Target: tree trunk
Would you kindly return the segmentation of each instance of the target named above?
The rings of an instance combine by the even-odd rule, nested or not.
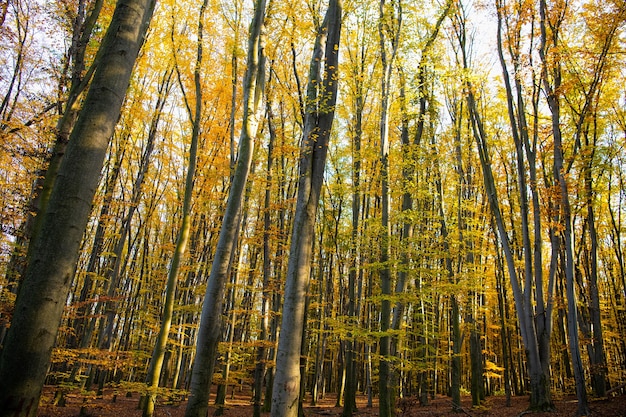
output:
[[[581,416],[589,415],[584,373],[580,352],[578,332],[578,324],[574,276],[574,266],[573,227],[568,185],[565,173],[560,115],[560,100],[557,92],[561,87],[560,62],[555,62],[553,67],[548,67],[548,61],[546,56],[548,45],[548,35],[556,47],[558,45],[560,21],[555,24],[550,22],[551,33],[549,35],[547,29],[548,24],[546,21],[549,11],[545,0],[540,0],[540,13],[541,45],[539,52],[542,63],[542,82],[551,114],[553,141],[554,139],[553,152],[554,162],[553,173],[559,187],[558,206],[558,211],[561,222],[565,255],[564,262],[564,270],[566,280],[568,335],[578,403],[577,414]]]
[[[300,160],[298,191],[285,289],[281,329],[276,361],[276,374],[274,379],[271,416],[276,417],[294,417],[298,414],[300,381],[299,359],[304,321],[306,295],[308,288],[312,258],[314,227],[324,176],[324,170],[337,96],[338,57],[342,15],[340,0],[330,0],[328,8],[322,27],[318,28],[309,74],[307,89],[307,103]],[[321,74],[321,64],[325,60],[325,71],[323,80]]]
[[[243,85],[244,105],[243,123],[239,143],[239,154],[230,190],[210,275],[208,280],[198,333],[196,355],[193,366],[190,387],[190,395],[185,413],[185,417],[207,417],[208,402],[218,344],[221,336],[221,320],[224,288],[229,271],[231,261],[241,222],[241,215],[247,180],[251,168],[254,146],[259,120],[260,103],[264,87],[264,64],[261,37],[265,14],[265,0],[256,0],[255,11],[250,28],[248,47],[247,67]]]
[[[76,103],[87,87],[99,60],[94,61],[91,68],[85,72],[85,53],[103,5],[103,0],[96,0],[87,16],[85,1],[79,1],[72,29],[72,42],[69,49],[69,53],[71,57],[72,67],[68,78],[71,80],[63,114],[57,123],[56,128],[55,142],[49,155],[48,165],[40,174],[34,185],[29,208],[30,212],[21,227],[22,234],[16,243],[16,248],[7,269],[7,274],[9,285],[23,274],[28,260],[24,253],[24,248],[28,247],[29,241],[35,238],[37,233],[41,226],[43,216],[37,216],[45,211],[62,159],[65,153],[70,134],[76,120],[78,110]],[[67,66],[64,70],[68,70]]]
[[[351,257],[351,263],[348,275],[348,297],[347,314],[350,327],[358,325],[358,317],[356,313],[356,287],[358,272],[360,268],[360,254],[359,233],[361,209],[361,157],[362,123],[364,103],[362,78],[364,74],[364,56],[360,55],[360,60],[356,64],[352,75],[356,84],[356,93],[354,113],[354,135],[352,139],[352,168],[353,183],[352,206],[352,222],[351,227],[352,245],[350,249]],[[346,385],[342,417],[351,417],[357,411],[356,402],[357,379],[356,344],[352,331],[350,329],[346,342]]]
[[[512,87],[506,62],[504,57],[502,36],[504,19],[509,19],[503,2],[498,1],[498,53],[502,69],[506,92],[508,116],[516,152],[516,167],[519,192],[518,196],[520,209],[522,244],[521,248],[524,262],[524,288],[523,297],[528,325],[534,322],[535,327],[534,334],[537,344],[541,371],[548,387],[550,379],[550,339],[552,331],[553,290],[555,278],[554,271],[550,269],[549,278],[547,304],[544,295],[544,279],[542,255],[542,229],[541,214],[537,181],[536,156],[539,89],[533,85],[532,93],[533,115],[535,120],[534,137],[531,143],[527,115],[531,113],[526,108],[524,89],[521,83],[520,50],[518,46],[507,48],[513,62],[515,93]],[[532,223],[530,219],[528,188],[532,194]],[[508,40],[520,35],[518,33],[510,34],[507,30],[506,35]],[[506,28],[517,27],[507,21]],[[541,407],[552,408],[550,400],[546,405]],[[535,236],[531,242],[531,234]],[[534,336],[530,330],[529,335]]]
[[[391,324],[391,306],[392,282],[390,262],[391,228],[389,221],[390,212],[389,171],[389,120],[390,94],[390,83],[394,60],[397,52],[402,12],[401,4],[394,4],[393,12],[391,16],[386,12],[385,0],[380,0],[379,7],[379,21],[378,28],[382,69],[381,84],[381,110],[379,127],[380,143],[381,183],[382,192],[381,199],[381,221],[382,231],[381,238],[380,267],[379,272],[381,292],[383,296],[381,303],[380,320],[380,330],[382,335],[379,341],[380,360],[379,365],[379,412],[381,417],[390,417],[394,414],[395,406],[395,387],[392,366],[391,368],[392,341],[389,331]],[[392,55],[388,56],[388,42],[389,41]]]
[[[198,21],[198,31],[197,54],[194,75],[195,97],[194,96],[195,108],[192,112],[188,106],[188,115],[192,124],[192,132],[189,153],[189,157],[184,190],[182,213],[182,222],[178,234],[172,259],[169,268],[166,285],[164,302],[160,328],[151,358],[146,378],[147,390],[147,396],[143,413],[143,417],[153,417],[161,372],[166,352],[166,348],[174,312],[174,308],[177,283],[181,264],[189,238],[191,227],[191,206],[197,162],[198,146],[202,113],[202,92],[200,71],[202,64],[203,19],[208,0],[204,0],[201,6]]]
[[[270,230],[272,226],[271,215],[271,203],[272,198],[271,187],[273,176],[274,154],[274,150],[276,138],[276,134],[270,100],[268,96],[266,103],[266,113],[269,136],[265,191],[263,213],[263,263],[262,267],[263,275],[263,290],[261,304],[261,310],[259,344],[257,351],[253,390],[254,417],[260,417],[261,415],[263,384],[266,374],[266,362],[268,358],[268,350],[265,344],[269,338],[269,322],[271,291],[271,265]]]
[[[0,416],[35,416],[50,357],[67,297],[81,242],[88,220],[94,195],[97,188],[105,155],[118,118],[134,65],[156,3],[150,0],[119,0],[98,55],[101,62],[96,71],[84,104],[70,138],[46,211],[42,215],[41,231],[31,244],[30,257],[16,305],[11,327],[7,335],[0,362]]]

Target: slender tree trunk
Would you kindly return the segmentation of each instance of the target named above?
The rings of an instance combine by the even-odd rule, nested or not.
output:
[[[198,31],[197,54],[194,75],[195,98],[194,96],[195,107],[193,111],[187,107],[189,117],[192,123],[192,132],[189,153],[189,157],[184,190],[182,213],[182,222],[179,230],[172,259],[169,267],[166,285],[161,324],[150,362],[146,381],[148,392],[143,411],[143,417],[152,417],[154,413],[161,372],[165,357],[168,338],[173,318],[176,290],[181,263],[189,240],[192,219],[191,206],[197,162],[198,146],[200,131],[200,124],[202,116],[202,98],[201,75],[203,44],[203,25],[204,13],[207,6],[208,0],[204,0],[201,6],[198,21]]]
[[[561,87],[560,62],[555,62],[551,68],[546,56],[548,37],[553,41],[554,46],[558,45],[560,22],[550,24],[552,31],[548,34],[546,21],[549,11],[545,0],[540,0],[540,17],[541,38],[540,57],[543,63],[542,72],[542,80],[551,114],[553,141],[554,139],[553,152],[554,160],[553,173],[559,187],[560,194],[558,204],[560,217],[563,228],[563,241],[565,254],[564,269],[566,279],[568,334],[578,402],[577,414],[581,416],[589,415],[589,410],[585,384],[585,380],[579,344],[577,311],[575,290],[574,269],[573,227],[569,191],[564,164],[562,136],[560,121],[560,100],[557,92]],[[551,74],[552,80],[548,79]]]
[[[347,313],[351,326],[356,326],[358,322],[358,316],[356,316],[356,285],[360,267],[360,252],[359,235],[361,208],[361,157],[362,123],[364,104],[363,84],[362,79],[364,75],[364,52],[361,48],[360,58],[356,64],[352,74],[356,87],[356,93],[354,113],[354,135],[352,139],[352,168],[353,183],[352,206],[352,230],[351,263],[348,275],[348,300]],[[357,411],[356,402],[357,378],[356,349],[356,342],[353,338],[353,334],[350,330],[346,343],[346,387],[342,417],[351,417]]]
[[[381,224],[382,228],[379,277],[382,295],[380,318],[380,330],[382,334],[379,343],[380,360],[379,365],[379,412],[381,417],[390,417],[394,414],[395,404],[395,388],[393,370],[391,365],[392,345],[392,339],[388,332],[391,325],[391,306],[392,282],[390,262],[391,226],[389,220],[390,213],[389,172],[389,120],[390,94],[390,83],[394,60],[397,52],[399,35],[401,24],[401,5],[395,1],[392,15],[388,14],[385,0],[380,0],[379,7],[379,21],[378,28],[382,69],[381,86],[381,111],[379,127],[380,141],[381,183],[382,190],[381,201]],[[388,41],[391,45],[391,55],[388,55]]]
[[[589,293],[590,303],[589,308],[590,318],[593,328],[592,356],[590,356],[592,384],[595,395],[602,398],[606,395],[607,375],[607,370],[601,316],[600,300],[598,284],[598,240],[594,210],[594,204],[592,196],[592,187],[591,168],[589,165],[585,171],[585,185],[587,197],[587,221],[589,225],[590,255],[589,278]]]
[[[267,123],[269,134],[268,153],[266,173],[266,179],[263,214],[263,290],[261,304],[260,335],[259,338],[260,344],[257,350],[253,392],[254,417],[260,417],[261,415],[263,384],[266,374],[266,362],[268,358],[268,350],[265,345],[269,338],[269,319],[271,295],[271,265],[270,230],[272,226],[271,215],[271,186],[273,178],[274,152],[276,137],[273,115],[270,102],[268,96],[266,104]]]
[[[241,215],[247,180],[251,168],[254,144],[258,128],[260,105],[264,87],[264,64],[261,39],[265,13],[265,0],[256,0],[255,11],[250,28],[247,65],[243,88],[244,102],[243,124],[239,144],[239,153],[215,254],[207,286],[198,333],[196,356],[194,362],[190,386],[190,395],[185,414],[186,417],[206,417],[208,406],[209,393],[213,375],[214,363],[221,334],[221,319],[224,288],[230,268],[231,259],[241,222]]]
[[[538,117],[537,111],[539,96],[539,89],[533,86],[532,99],[535,122],[532,143],[530,137],[531,130],[528,125],[526,107],[520,73],[520,51],[515,47],[509,46],[508,51],[512,55],[515,92],[512,87],[506,62],[504,57],[502,36],[503,32],[503,20],[507,19],[504,2],[496,1],[498,13],[498,54],[502,69],[507,98],[507,107],[511,129],[516,151],[516,165],[519,194],[519,198],[525,283],[524,288],[524,300],[528,322],[534,322],[540,363],[546,386],[550,386],[550,339],[552,331],[553,290],[555,277],[553,273],[549,273],[547,304],[544,295],[544,279],[542,255],[542,228],[540,204],[537,183],[536,152]],[[532,204],[533,222],[530,221],[528,189],[532,192]],[[507,32],[507,37],[510,41],[511,35]],[[531,242],[531,234],[535,236]],[[506,24],[507,29],[512,25]],[[518,36],[517,32],[513,37]]]
[[[307,104],[300,160],[298,192],[286,281],[281,329],[276,361],[276,373],[274,381],[271,416],[276,417],[296,417],[299,407],[300,372],[299,363],[305,312],[304,310],[311,268],[314,230],[315,221],[324,177],[324,170],[337,97],[338,71],[338,60],[342,13],[340,0],[330,0],[325,19],[317,34],[310,67],[307,89]],[[321,70],[322,61],[325,61],[325,73],[322,79]]]
[[[503,284],[504,280],[504,266],[499,251],[496,255],[496,288],[498,295],[498,310],[500,321],[500,336],[502,348],[502,362],[504,366],[504,375],[503,375],[507,407],[511,406],[511,374],[512,363],[510,359],[509,346],[508,340],[510,336],[507,324],[508,323],[507,316],[508,307],[506,293],[506,289]]]
[[[35,416],[48,365],[75,267],[81,242],[88,220],[94,195],[101,175],[101,170],[109,143],[119,116],[134,64],[153,13],[155,2],[150,0],[119,0],[110,25],[99,51],[101,62],[96,71],[84,104],[70,138],[46,211],[42,215],[41,231],[32,243],[31,254],[17,301],[13,318],[0,359],[0,416]]]

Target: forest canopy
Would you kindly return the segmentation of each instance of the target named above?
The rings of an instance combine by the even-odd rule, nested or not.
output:
[[[163,1],[145,0],[0,0],[0,390],[13,388],[17,357],[33,364],[22,371],[33,391],[0,395],[0,408],[21,407],[18,415],[35,415],[42,384],[53,385],[60,396],[72,389],[100,391],[112,386],[142,393],[147,398],[143,416],[152,416],[154,403],[171,394],[190,396],[187,416],[205,416],[210,385],[218,385],[218,404],[233,385],[250,386],[256,413],[273,406],[273,415],[297,415],[283,405],[307,396],[313,404],[327,392],[336,393],[347,417],[356,412],[355,393],[378,399],[381,417],[393,415],[397,398],[415,396],[424,404],[434,395],[450,395],[453,410],[459,408],[461,392],[470,393],[475,407],[492,395],[530,395],[530,409],[551,411],[555,394],[577,394],[579,415],[588,413],[588,397],[604,398],[626,385],[626,155],[626,1],[426,0],[304,0]],[[47,338],[39,353],[25,346],[16,357],[11,346],[31,334]]]

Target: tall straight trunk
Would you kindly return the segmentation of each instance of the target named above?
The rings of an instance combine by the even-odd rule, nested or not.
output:
[[[592,351],[590,356],[592,384],[595,396],[602,397],[606,396],[607,375],[608,371],[607,367],[601,319],[601,312],[598,282],[598,237],[595,223],[594,204],[592,194],[591,159],[589,165],[585,170],[585,186],[587,197],[587,221],[589,226],[590,253],[589,278],[589,300],[590,298],[589,310],[590,320],[593,327],[593,336],[591,345]]]
[[[406,190],[402,196],[402,213],[410,213],[413,209],[413,196],[409,189],[414,179],[416,165],[414,160],[417,149],[421,143],[425,132],[425,120],[427,120],[427,112],[433,110],[428,89],[429,84],[427,79],[428,73],[427,66],[434,43],[437,38],[441,25],[451,9],[452,1],[447,0],[441,14],[421,51],[421,57],[418,69],[418,90],[419,104],[418,113],[415,117],[417,126],[412,143],[409,136],[409,117],[407,109],[406,88],[406,82],[403,68],[399,66],[398,70],[400,82],[401,124],[401,141],[404,149],[403,156],[404,157],[402,175]],[[404,243],[402,247],[401,265],[397,278],[395,292],[400,293],[405,292],[408,284],[407,279],[411,261],[410,242],[413,236],[414,226],[412,220],[405,220],[402,231],[401,238]],[[391,326],[393,330],[399,330],[405,309],[404,301],[398,301],[395,306]],[[400,31],[402,15],[401,5],[398,5],[397,27],[396,32]],[[393,58],[388,64],[393,67]],[[397,352],[397,346],[392,349]]]
[[[472,292],[468,300],[470,304],[467,308],[468,312],[465,321],[470,329],[469,344],[471,377],[471,387],[472,405],[476,407],[480,406],[485,397],[485,393],[483,377],[484,370],[483,361],[483,350],[481,340],[481,335],[474,310],[480,307],[476,298],[480,298],[480,295]]]
[[[542,63],[542,81],[551,115],[553,142],[553,156],[554,160],[553,173],[559,189],[559,197],[557,206],[560,223],[563,227],[562,236],[565,257],[564,262],[564,269],[566,281],[568,334],[569,344],[578,402],[577,415],[589,415],[589,409],[585,384],[585,379],[579,343],[578,328],[578,314],[575,291],[573,226],[568,184],[565,172],[560,114],[560,102],[559,97],[561,86],[560,61],[550,64],[546,55],[548,46],[548,35],[554,47],[558,45],[559,37],[560,21],[549,23],[552,32],[548,33],[547,15],[549,11],[545,0],[540,0],[540,16],[541,44],[539,52]]]
[[[190,385],[190,395],[185,414],[186,417],[205,417],[207,413],[209,396],[218,344],[221,336],[221,321],[224,287],[230,270],[230,266],[241,222],[241,215],[247,180],[250,172],[253,157],[254,143],[259,122],[264,85],[264,63],[261,38],[265,15],[265,0],[256,0],[248,43],[247,65],[243,88],[244,110],[242,127],[239,144],[239,152],[211,270],[208,280],[198,333],[196,356],[194,361]]]
[[[263,275],[263,289],[261,303],[260,334],[259,339],[260,343],[257,349],[256,363],[254,375],[253,395],[254,417],[261,417],[263,383],[266,373],[266,362],[268,358],[268,350],[265,344],[269,338],[269,321],[271,294],[271,259],[270,236],[272,224],[271,211],[271,205],[272,199],[271,186],[273,178],[274,152],[276,137],[276,132],[270,100],[268,96],[266,103],[266,116],[269,135],[268,149],[267,153],[266,180],[263,213],[263,263],[262,267]]]
[[[622,5],[611,21],[600,43],[601,49],[595,61],[589,85],[586,89],[583,105],[578,113],[574,141],[577,145],[581,143],[581,136],[584,136],[584,145],[589,151],[588,159],[583,169],[584,190],[587,208],[587,219],[589,242],[589,255],[588,269],[589,317],[593,329],[592,341],[588,346],[593,390],[597,396],[602,397],[606,394],[607,375],[606,360],[601,319],[598,283],[598,237],[596,227],[592,170],[598,137],[598,112],[595,108],[602,82],[606,77],[606,70],[609,65],[606,57],[611,56],[615,38],[626,17],[626,8]]]
[[[507,408],[511,406],[511,371],[513,367],[511,359],[509,338],[510,340],[510,333],[508,327],[508,312],[509,308],[507,298],[506,288],[504,286],[504,267],[501,255],[498,250],[495,255],[496,269],[496,289],[498,296],[498,309],[500,324],[500,333],[502,362],[504,369],[504,373],[503,377]]]
[[[394,414],[395,404],[395,384],[393,372],[391,365],[392,343],[391,337],[388,332],[391,325],[391,307],[392,281],[390,263],[391,226],[389,220],[390,215],[389,170],[389,125],[390,85],[393,66],[397,51],[401,21],[401,6],[399,2],[394,2],[399,16],[395,16],[396,9],[394,6],[392,15],[388,14],[385,0],[379,0],[379,19],[378,28],[382,69],[381,84],[381,110],[379,126],[380,144],[381,184],[381,224],[382,228],[379,276],[382,296],[380,315],[380,330],[382,335],[379,341],[380,360],[379,365],[379,412],[381,417],[390,417]],[[388,55],[388,43],[390,43],[390,55]]]
[[[316,36],[308,80],[304,129],[300,155],[298,190],[285,288],[282,321],[276,360],[276,372],[273,387],[271,416],[276,417],[294,417],[298,415],[300,382],[301,375],[299,366],[305,313],[306,295],[310,278],[315,220],[324,178],[324,171],[337,97],[338,75],[338,60],[342,13],[340,0],[330,0],[324,20]],[[323,78],[321,72],[322,61],[325,65]]]
[[[356,95],[354,109],[354,133],[352,139],[352,180],[353,184],[352,203],[352,222],[351,227],[352,245],[350,249],[350,256],[351,262],[348,274],[348,296],[347,315],[351,325],[357,326],[359,320],[356,307],[357,300],[356,295],[357,280],[361,266],[360,261],[360,250],[359,235],[361,208],[361,145],[363,129],[363,123],[364,97],[363,80],[365,72],[365,51],[362,45],[351,75],[355,83]],[[346,387],[344,397],[344,406],[342,412],[342,417],[350,417],[357,411],[356,402],[357,381],[356,342],[350,330],[346,343]]]
[[[35,416],[46,373],[77,260],[82,238],[86,228],[109,142],[117,122],[136,59],[154,10],[155,2],[151,0],[121,0],[117,3],[112,20],[96,58],[101,60],[82,108],[72,132],[46,211],[42,214],[41,231],[31,244],[30,257],[15,307],[15,311],[0,359],[0,416]]]
[[[452,399],[452,409],[455,413],[461,410],[461,351],[463,339],[461,329],[460,310],[457,295],[453,292],[450,296],[450,310],[449,314],[450,340],[452,347],[450,362],[450,395]],[[440,221],[440,228],[444,253],[447,254],[444,261],[449,284],[454,285],[458,284],[458,279],[454,269],[452,256],[449,243],[449,236],[444,208],[443,189],[439,161],[434,158],[435,184],[437,192],[437,209]],[[461,155],[460,130],[461,117],[460,112],[450,116],[455,126],[456,169],[459,174],[457,197],[459,204],[457,215],[459,224],[459,242],[463,238],[461,230],[462,226],[461,207],[464,178]]]
[[[178,232],[172,259],[169,266],[160,328],[152,354],[146,378],[147,390],[147,396],[143,411],[143,417],[152,417],[154,413],[161,372],[165,358],[168,338],[173,318],[176,290],[181,264],[189,239],[192,219],[191,206],[197,162],[198,146],[202,113],[202,98],[201,75],[203,48],[203,19],[208,0],[204,0],[200,8],[197,33],[197,54],[194,72],[195,104],[194,110],[187,104],[188,115],[192,124],[192,132],[189,153],[189,157],[184,189],[181,226]],[[189,102],[185,96],[185,103]]]

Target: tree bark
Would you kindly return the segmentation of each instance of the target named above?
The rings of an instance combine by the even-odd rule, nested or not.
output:
[[[509,238],[500,205],[487,142],[487,136],[476,101],[471,81],[467,78],[464,82],[467,89],[466,98],[470,115],[471,127],[477,147],[483,175],[483,180],[487,197],[495,223],[499,239],[502,246],[510,282],[512,287],[523,343],[526,350],[530,380],[531,400],[531,409],[552,409],[553,405],[550,397],[549,383],[543,370],[541,359],[540,348],[535,323],[532,317],[532,305],[530,305],[530,288],[526,287],[524,292],[518,279],[512,244]],[[457,16],[457,34],[461,47],[462,61],[464,70],[468,68],[465,23],[464,16]]]
[[[119,0],[110,25],[98,53],[102,63],[96,69],[92,83],[71,135],[47,208],[43,216],[40,232],[31,244],[30,258],[16,303],[15,312],[0,359],[0,416],[35,416],[48,365],[78,257],[78,252],[88,220],[94,195],[97,188],[105,155],[121,110],[122,103],[128,87],[133,67],[153,13],[155,2],[151,0]]]
[[[533,86],[533,105],[535,121],[534,139],[531,144],[527,115],[526,105],[523,93],[524,89],[521,83],[520,53],[519,46],[510,40],[520,34],[505,32],[509,41],[508,51],[513,62],[513,69],[515,92],[513,89],[503,51],[503,19],[510,19],[505,8],[505,3],[497,0],[496,5],[498,13],[498,35],[497,40],[498,54],[502,70],[506,93],[508,116],[516,152],[516,164],[522,237],[521,248],[524,264],[524,280],[523,301],[525,309],[526,321],[535,325],[534,336],[532,331],[529,332],[533,344],[536,337],[541,368],[545,382],[544,387],[549,390],[550,380],[550,339],[552,331],[552,324],[554,273],[549,273],[547,304],[544,293],[544,277],[542,255],[542,227],[536,167],[536,150],[538,117],[536,112],[539,95],[538,88]],[[528,189],[531,189],[532,215],[532,223],[530,219]],[[540,408],[552,408],[550,400]],[[519,27],[507,21],[505,27]],[[550,234],[555,231],[550,228]],[[548,399],[550,393],[546,392]],[[534,240],[530,241],[533,234]]]
[[[239,152],[213,262],[207,286],[198,333],[196,355],[193,366],[190,387],[190,395],[185,414],[186,417],[205,417],[207,413],[209,396],[218,344],[221,337],[221,320],[224,288],[230,269],[231,261],[241,222],[241,215],[246,186],[252,163],[254,146],[259,120],[260,104],[264,87],[264,64],[261,38],[265,15],[265,0],[256,0],[255,11],[250,27],[248,47],[247,67],[243,85],[244,105],[243,123],[239,143]]]
[[[585,384],[585,378],[579,344],[578,329],[578,312],[576,304],[574,269],[573,227],[568,185],[565,172],[560,114],[560,101],[558,96],[561,84],[560,62],[556,62],[551,67],[547,59],[548,35],[556,48],[558,44],[560,21],[547,23],[549,11],[545,0],[540,0],[540,15],[541,45],[539,53],[542,63],[542,81],[551,115],[553,142],[553,156],[554,160],[553,173],[559,188],[558,205],[558,214],[563,227],[562,238],[565,252],[564,267],[566,281],[568,336],[578,402],[577,415],[584,416],[589,414],[589,409]],[[548,24],[552,30],[548,34]]]
[[[307,104],[300,159],[298,191],[286,281],[282,322],[276,361],[276,371],[273,388],[271,416],[276,417],[293,417],[298,416],[300,380],[300,354],[305,311],[305,304],[311,269],[314,229],[315,222],[324,176],[324,170],[337,97],[338,73],[338,59],[342,12],[340,0],[330,0],[324,21],[318,30],[310,66],[307,90]],[[323,80],[321,74],[321,63],[325,60],[325,71]]]
[[[380,266],[379,274],[382,297],[380,316],[380,326],[381,336],[379,342],[380,359],[379,364],[379,412],[381,417],[390,417],[394,414],[395,404],[395,385],[393,371],[391,364],[392,346],[392,339],[389,333],[391,325],[391,309],[392,281],[390,263],[391,226],[389,222],[390,211],[389,172],[389,126],[390,84],[393,65],[397,53],[402,11],[400,3],[393,2],[392,15],[388,14],[385,0],[380,0],[379,7],[379,20],[378,29],[382,69],[381,84],[381,111],[379,127],[380,143],[381,185],[381,222],[382,230],[381,239]],[[392,55],[388,56],[388,43],[389,41]]]
[[[352,245],[350,249],[351,262],[348,277],[348,299],[347,314],[350,326],[357,326],[359,321],[356,306],[356,290],[357,278],[361,267],[360,256],[361,251],[359,242],[361,207],[361,145],[363,130],[364,93],[363,80],[365,76],[365,56],[364,47],[361,47],[357,61],[353,65],[351,76],[354,80],[356,96],[354,106],[354,131],[352,139],[352,180],[353,184],[352,203],[352,222],[351,227]],[[352,331],[349,331],[346,343],[346,386],[344,398],[344,406],[342,412],[342,417],[351,417],[357,410],[356,404],[357,376],[356,349],[357,344]]]
[[[167,343],[174,314],[174,308],[177,283],[181,264],[190,237],[192,215],[191,206],[197,162],[199,135],[202,113],[202,101],[201,72],[203,52],[203,19],[208,0],[204,0],[200,8],[197,33],[198,38],[196,62],[194,71],[195,107],[193,111],[187,105],[188,115],[192,124],[192,132],[189,153],[189,158],[184,189],[182,213],[182,222],[177,237],[174,251],[168,272],[165,291],[165,300],[163,306],[160,328],[152,354],[146,379],[147,395],[143,412],[143,417],[152,417],[154,413],[162,367],[165,360]],[[186,96],[184,101],[188,102]]]

